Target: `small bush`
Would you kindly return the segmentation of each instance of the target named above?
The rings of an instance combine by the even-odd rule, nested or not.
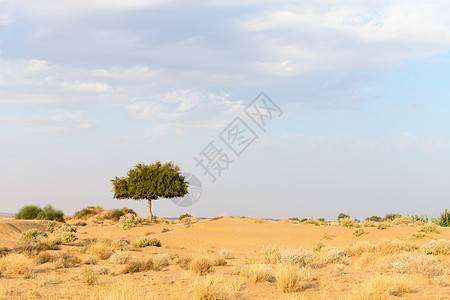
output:
[[[179,216],[179,220],[181,220],[188,217],[191,218],[192,218],[192,215],[191,215],[187,213],[186,213],[184,214],[183,214]]]
[[[60,253],[59,257],[54,260],[54,267],[57,269],[63,268],[67,268],[74,267],[80,265],[82,261],[81,260],[80,258],[67,252],[65,252],[61,254]]]
[[[75,227],[69,224],[63,224],[60,228],[59,226],[58,232],[63,232],[76,233],[78,229],[76,228],[78,227]]]
[[[37,256],[36,260],[38,264],[43,264],[49,262],[53,262],[54,260],[54,256],[49,253],[41,253]]]
[[[382,230],[386,229],[390,226],[388,224],[384,223],[379,223],[377,227],[377,229]]]
[[[58,223],[55,221],[50,221],[47,223],[46,232],[52,233],[55,232],[58,227]]]
[[[316,258],[316,254],[312,250],[301,248],[297,248],[299,249],[291,249],[282,251],[281,256],[281,261],[286,264],[295,265],[302,267],[311,264]]]
[[[342,263],[346,261],[346,253],[344,250],[337,248],[332,248],[323,254],[322,259],[324,262],[325,263]]]
[[[346,214],[342,213],[340,213],[337,217],[337,219],[338,221],[342,219],[350,219],[350,216]]]
[[[354,221],[352,219],[348,218],[342,218],[340,219],[339,220],[339,224],[344,227],[353,227],[354,225]]]
[[[439,231],[436,225],[430,224],[428,224],[424,226],[419,229],[418,232],[427,233],[439,233]]]
[[[414,224],[415,220],[408,216],[402,216],[404,217],[400,217],[393,220],[392,223],[396,225],[405,225]]]
[[[364,234],[368,234],[363,230],[365,229],[359,228],[358,229],[354,229],[356,230],[352,233],[357,237],[358,237]]]
[[[130,248],[129,242],[125,240],[117,239],[118,240],[113,240],[111,243],[111,245],[114,249],[122,251],[128,251]]]
[[[53,241],[46,239],[42,239],[37,241],[35,240],[30,240],[22,244],[19,244],[21,245],[14,250],[18,253],[26,254],[28,257],[37,256],[40,252],[50,250],[59,250],[59,246]]]
[[[101,287],[96,289],[95,299],[102,300],[119,300],[123,299],[130,300],[138,300],[147,299],[148,297],[147,291],[141,289],[137,289],[135,285],[131,284],[128,282],[116,282],[112,284]]]
[[[224,258],[227,259],[231,259],[233,258],[233,254],[232,250],[228,249],[226,249],[222,248],[219,253],[219,256]]]
[[[13,275],[24,275],[28,274],[32,271],[33,265],[33,260],[25,255],[13,253],[0,258],[0,272],[6,272]]]
[[[137,260],[129,262],[124,268],[122,271],[123,274],[141,272],[143,272],[151,270],[155,270],[156,271],[160,269],[156,266],[155,266],[152,259],[150,259],[146,261],[141,261]]]
[[[47,237],[47,234],[41,230],[34,228],[32,228],[22,233],[18,241],[20,242],[18,243],[24,243],[28,241],[37,241],[39,240]]]
[[[81,275],[81,278],[82,282],[89,286],[90,286],[94,285],[98,283],[99,274],[96,271],[92,270],[84,270]]]
[[[134,214],[129,213],[119,218],[118,226],[124,230],[128,230],[132,228],[136,227],[141,224],[141,220]]]
[[[196,274],[199,275],[205,275],[208,273],[212,272],[212,264],[210,260],[205,258],[199,257],[198,257],[191,261],[190,266],[190,270]]]
[[[280,265],[276,274],[276,283],[278,290],[284,293],[297,292],[301,287],[301,282],[304,278],[303,273],[298,266],[282,264]]]
[[[169,255],[164,253],[165,254],[159,254],[153,257],[153,262],[155,266],[156,267],[160,269],[169,265],[169,261],[170,257]]]
[[[377,226],[373,223],[375,222],[364,220],[366,221],[361,222],[360,226],[363,227],[373,227]]]
[[[69,243],[74,241],[78,239],[77,235],[71,232],[61,232],[56,235],[56,237],[63,243]]]
[[[442,254],[449,255],[450,253],[450,240],[441,239],[437,241],[432,241],[426,244],[425,244],[421,247],[421,251],[425,254],[431,254],[435,255]]]
[[[101,260],[106,260],[110,258],[113,253],[113,248],[111,245],[111,241],[107,239],[100,239],[89,246],[88,252],[94,256],[95,257]]]
[[[439,261],[433,257],[425,255],[416,255],[412,253],[402,253],[397,255],[393,255],[387,258],[390,269],[395,272],[400,273],[421,274],[430,277],[443,275],[443,268]]]
[[[362,255],[364,253],[374,252],[376,250],[376,246],[367,242],[368,241],[363,241],[365,242],[360,242],[352,244],[351,244],[348,246],[347,246],[345,251],[347,256],[354,256],[358,257]]]
[[[377,216],[374,215],[374,216],[369,217],[365,219],[366,221],[377,222],[381,222],[383,219],[381,217]]]
[[[183,257],[178,259],[177,258],[176,264],[180,266],[181,268],[185,270],[189,270],[190,266],[190,264],[192,260],[190,257]]]
[[[126,252],[120,251],[119,252],[113,253],[109,259],[110,262],[114,264],[125,264],[129,262],[131,258],[130,254]]]
[[[199,277],[195,279],[192,286],[192,290],[194,293],[194,300],[230,300],[235,299],[235,294],[239,288],[238,284],[229,280],[225,280],[223,277],[215,275],[210,275],[203,277]]]
[[[104,211],[104,209],[99,206],[95,207],[91,206],[90,207],[84,208],[82,210],[75,212],[74,216],[73,214],[74,219],[85,219],[92,216],[97,215]]]
[[[150,246],[161,247],[162,245],[162,244],[159,239],[158,239],[154,237],[140,237],[136,242],[132,243],[132,246],[136,248],[144,248]]]
[[[354,289],[353,293],[349,299],[359,300],[360,299],[388,299],[392,296],[400,296],[405,293],[410,293],[413,288],[412,282],[405,278],[397,276],[379,275],[375,275],[366,283]]]
[[[281,262],[281,252],[279,248],[273,247],[269,245],[270,246],[265,246],[262,250],[262,254],[264,255],[265,261],[266,263],[270,263],[273,264]]]
[[[255,283],[267,281],[272,281],[273,277],[273,272],[271,266],[267,264],[252,264],[248,265],[244,265],[236,272],[240,275],[250,279],[251,282]]]
[[[108,211],[103,215],[104,219],[110,220],[119,221],[120,217],[124,216],[125,214],[122,210],[116,209]]]
[[[384,218],[383,217],[383,221],[391,221],[401,217],[403,216],[397,213],[393,214],[395,213],[390,213],[392,214],[386,214]]]
[[[213,266],[223,266],[227,265],[227,261],[223,258],[221,257],[219,257],[215,259],[212,262]]]
[[[96,265],[98,262],[99,261],[95,258],[91,256],[87,258],[84,262],[84,264],[89,265]]]

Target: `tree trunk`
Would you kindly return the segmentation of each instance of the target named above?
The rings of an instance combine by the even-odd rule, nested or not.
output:
[[[153,216],[151,208],[151,200],[148,200],[148,206],[149,218],[149,222],[152,223],[153,221]]]

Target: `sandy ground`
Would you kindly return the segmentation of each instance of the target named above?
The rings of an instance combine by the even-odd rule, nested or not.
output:
[[[418,226],[394,226],[381,231],[375,227],[363,228],[368,233],[358,237],[353,236],[354,229],[340,226],[316,226],[309,224],[234,218],[222,218],[217,220],[206,219],[186,225],[182,223],[173,224],[169,221],[156,224],[147,224],[125,231],[112,224],[80,226],[77,233],[79,240],[71,245],[64,245],[62,250],[48,252],[53,253],[68,251],[85,260],[91,255],[84,250],[83,242],[95,238],[124,239],[132,242],[142,236],[154,236],[161,240],[163,247],[149,247],[130,251],[131,255],[140,258],[149,258],[163,252],[173,256],[170,265],[159,271],[152,271],[121,275],[122,265],[113,264],[107,260],[99,260],[97,265],[82,265],[75,267],[56,270],[53,263],[35,264],[32,276],[24,276],[3,274],[0,278],[0,298],[9,299],[96,299],[96,294],[99,290],[108,289],[118,283],[127,282],[134,288],[146,291],[146,299],[192,299],[196,296],[191,287],[196,277],[190,270],[184,270],[175,264],[176,257],[192,257],[201,256],[217,258],[222,248],[231,249],[234,258],[227,260],[227,265],[214,267],[214,274],[221,274],[240,285],[236,299],[342,299],[351,294],[354,288],[366,282],[379,271],[373,266],[357,268],[355,262],[357,258],[350,257],[342,274],[333,274],[334,264],[316,264],[312,271],[315,279],[308,283],[303,290],[293,293],[281,293],[274,282],[251,283],[246,277],[232,274],[236,266],[251,261],[263,261],[261,248],[270,245],[282,248],[295,248],[302,247],[312,249],[320,242],[324,244],[326,250],[335,247],[344,248],[352,243],[364,241],[375,244],[383,240],[408,241],[420,246],[433,240],[450,239],[450,228],[439,228],[440,233],[432,233],[427,237],[411,241],[407,237],[418,230]],[[414,290],[410,293],[402,294],[403,299],[450,299],[450,285],[437,284],[432,278],[419,274],[401,274],[414,283]],[[46,221],[21,221],[3,217],[0,221],[0,247],[14,248],[18,246],[17,240],[22,232],[32,228],[45,229]],[[80,280],[80,273],[86,269],[98,269],[102,267],[108,267],[110,275],[100,275],[99,283],[93,286],[88,286]],[[438,255],[448,281],[450,272],[450,255]],[[164,227],[169,230],[162,233]],[[392,299],[401,299],[393,295]]]

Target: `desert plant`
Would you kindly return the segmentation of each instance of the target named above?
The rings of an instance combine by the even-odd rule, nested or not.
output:
[[[39,206],[33,205],[27,205],[23,207],[19,210],[19,211],[15,216],[16,219],[38,219],[41,213],[42,215],[42,210]]]
[[[346,261],[347,256],[345,251],[341,249],[337,248],[333,248],[323,253],[322,258],[323,262],[326,263],[342,263]]]
[[[402,253],[397,255],[393,255],[387,258],[388,262],[388,268],[395,272],[400,273],[421,274],[430,277],[443,275],[443,267],[438,260],[432,257],[425,255],[418,255],[411,253]]]
[[[64,222],[64,215],[63,211],[53,208],[53,206],[49,205],[48,205],[43,208],[41,213],[39,217],[40,219],[49,220],[53,220],[61,222]]]
[[[384,218],[383,217],[383,221],[391,221],[397,218],[398,218],[402,217],[402,215],[398,213],[389,213],[391,214],[386,214]]]
[[[298,248],[296,249],[291,249],[285,250],[281,252],[281,261],[286,264],[294,265],[302,267],[311,264],[316,258],[316,254],[311,250],[302,248]]]
[[[377,229],[382,230],[386,229],[390,226],[386,223],[380,223],[377,225]]]
[[[190,264],[190,270],[196,274],[199,275],[205,275],[208,273],[212,272],[212,264],[210,260],[206,258],[202,257],[197,257],[193,259]]]
[[[439,231],[436,225],[432,224],[427,224],[425,225],[418,230],[418,232],[429,233],[439,233]]]
[[[432,255],[444,254],[449,255],[450,253],[450,240],[441,239],[437,241],[432,241],[428,243],[423,245],[420,249],[425,254],[434,254]]]
[[[356,229],[355,229],[353,233],[356,237],[358,237],[364,234],[367,234],[364,229],[360,228]]]
[[[170,255],[163,253],[164,254],[159,254],[154,256],[153,258],[153,262],[155,266],[155,267],[160,268],[160,269],[169,265]]]
[[[75,220],[76,219],[85,219],[92,216],[97,215],[104,211],[104,210],[102,207],[98,206],[96,207],[90,206],[88,207],[82,209],[82,210],[75,212],[73,216]]]
[[[183,270],[188,270],[190,268],[190,264],[192,260],[190,257],[181,257],[176,260],[176,264],[180,266],[180,268],[185,269]]]
[[[338,221],[342,219],[350,219],[350,216],[346,214],[342,213],[340,213],[337,217],[337,219]]]
[[[49,262],[55,261],[54,260],[54,256],[49,253],[40,253],[37,257],[36,259],[37,263],[42,264]]]
[[[124,230],[128,230],[132,228],[136,227],[141,224],[141,221],[139,217],[138,217],[134,214],[129,213],[119,218],[118,226]]]
[[[116,239],[118,240],[113,240],[111,243],[111,245],[114,249],[122,251],[126,251],[130,249],[130,246],[128,241],[120,239]]]
[[[365,221],[361,222],[360,226],[365,227],[374,227],[377,226],[373,223],[375,222],[364,220]]]
[[[273,277],[273,271],[270,265],[266,264],[247,264],[249,265],[244,265],[239,267],[236,273],[240,275],[250,279],[251,282],[255,283],[267,281],[272,281]]]
[[[50,221],[47,223],[46,232],[52,233],[55,232],[58,227],[58,223],[55,221]]]
[[[77,235],[71,232],[61,232],[56,235],[56,237],[63,243],[69,243],[74,241],[78,239]]]
[[[57,231],[59,232],[63,232],[76,233],[78,229],[70,224],[63,224],[63,225],[59,227]]]
[[[233,254],[232,250],[228,249],[222,248],[219,253],[219,256],[224,258],[227,259],[231,259],[233,258]]]
[[[152,270],[158,271],[160,267],[155,266],[152,259],[150,259],[146,261],[135,260],[131,261],[126,265],[122,271],[123,274],[141,272]]]
[[[339,224],[344,227],[353,227],[355,225],[353,220],[349,218],[343,218],[339,219]]]
[[[0,271],[15,275],[24,275],[28,274],[32,271],[33,265],[33,260],[22,254],[12,253],[0,258]]]
[[[94,256],[95,257],[101,260],[106,260],[110,258],[113,253],[113,248],[111,245],[111,240],[105,239],[101,239],[94,242],[94,243],[89,246],[88,252]]]
[[[158,239],[154,237],[149,237],[145,236],[138,239],[136,242],[132,243],[132,246],[136,248],[144,248],[150,246],[161,247],[162,245],[162,244],[159,239]]]
[[[276,273],[276,283],[278,290],[284,293],[297,292],[301,287],[301,281],[304,280],[304,272],[298,266],[286,264],[281,264],[278,269]]]
[[[191,289],[194,293],[194,300],[230,300],[235,299],[235,294],[239,288],[239,284],[230,280],[225,280],[222,276],[212,275],[207,275],[207,276],[195,278]]]
[[[120,218],[121,217],[125,215],[125,214],[122,210],[118,209],[112,209],[114,210],[107,211],[103,216],[104,219],[118,221]]]
[[[81,260],[80,258],[67,252],[62,252],[54,261],[54,267],[57,269],[74,267],[80,265],[82,261]]]
[[[281,250],[277,248],[269,245],[264,247],[263,247],[262,251],[261,251],[264,256],[265,261],[266,263],[270,263],[272,264],[277,263],[281,261]]]
[[[444,212],[442,212],[438,218],[434,219],[432,219],[433,223],[434,223],[440,226],[445,227],[449,227],[450,225],[450,211],[447,210],[447,207]]]
[[[367,242],[368,241],[366,241],[362,242],[352,243],[347,246],[345,250],[346,256],[360,256],[364,253],[374,252],[376,248],[376,246]]]
[[[153,222],[153,217],[151,207],[152,201],[161,198],[165,198],[184,197],[188,192],[188,183],[185,178],[181,173],[180,167],[170,162],[162,164],[158,161],[149,165],[139,163],[133,168],[128,171],[127,176],[122,178],[115,177],[112,181],[115,199],[123,199],[147,200],[148,204],[149,218],[149,223]]]
[[[179,220],[181,220],[188,217],[191,218],[192,218],[192,215],[191,215],[187,213],[186,213],[184,214],[183,214],[179,216]]]
[[[123,299],[130,300],[138,300],[147,299],[148,297],[147,291],[140,289],[136,289],[136,287],[128,282],[116,282],[111,285],[107,285],[107,286],[96,289],[95,300],[119,300]]]
[[[377,216],[373,215],[375,216],[368,217],[365,219],[366,221],[377,222],[381,222],[383,219],[381,217]]]
[[[413,287],[412,283],[406,278],[397,276],[379,275],[379,274],[372,277],[369,281],[362,285],[354,289],[352,295],[347,299],[357,300],[368,299],[379,300],[388,299],[392,296],[400,296],[405,293],[409,293],[412,291]]]
[[[415,220],[408,216],[402,216],[404,217],[400,217],[393,220],[392,223],[396,225],[405,225],[414,224]]]
[[[125,264],[130,261],[131,257],[129,253],[121,251],[114,253],[110,256],[109,261],[114,264]]]
[[[94,285],[98,283],[99,274],[96,271],[92,270],[84,270],[81,274],[81,281],[87,285],[90,286]]]
[[[44,238],[48,237],[46,233],[41,230],[36,228],[32,228],[22,233],[20,237],[19,238],[19,243],[24,243],[28,241],[37,241]]]

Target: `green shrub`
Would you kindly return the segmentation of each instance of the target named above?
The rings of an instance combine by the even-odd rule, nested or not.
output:
[[[115,210],[108,211],[104,216],[105,219],[117,221],[121,218],[120,217],[124,216],[126,214],[121,210],[117,209],[113,209]]]
[[[325,218],[318,218],[317,221],[324,222],[325,222]]]
[[[58,232],[57,238],[63,243],[67,243],[72,242],[78,239],[78,237],[72,232],[60,232],[59,234]]]
[[[391,214],[386,214],[384,218],[383,217],[383,221],[391,221],[398,218],[402,217],[402,215],[397,213],[389,213]]]
[[[352,219],[348,218],[343,218],[339,219],[339,222],[341,226],[346,227],[353,227],[354,225],[354,221]]]
[[[445,211],[441,213],[440,217],[439,217],[435,219],[433,217],[432,222],[440,226],[445,227],[449,227],[450,225],[450,210],[449,212],[446,208]]]
[[[388,224],[384,223],[379,223],[377,227],[378,229],[383,230],[388,228],[389,226]]]
[[[114,240],[111,242],[111,246],[115,249],[122,251],[126,251],[129,250],[130,246],[129,247],[129,242],[125,240],[117,239],[118,240]]]
[[[357,229],[352,233],[357,237],[358,237],[364,234],[365,234],[367,233],[363,230],[365,229],[360,228],[358,229]]]
[[[346,219],[350,219],[350,216],[346,214],[342,213],[341,213],[337,216],[337,220]]]
[[[141,220],[135,214],[129,213],[119,218],[118,226],[124,230],[128,230],[132,228],[136,227],[141,224]]]
[[[432,224],[428,224],[426,225],[425,225],[418,230],[419,232],[428,233],[439,233],[439,231],[436,225]]]
[[[50,233],[56,232],[55,231],[58,227],[58,223],[55,221],[49,221],[47,224],[46,231]]]
[[[435,255],[442,254],[449,255],[450,253],[450,240],[441,239],[437,241],[432,241],[426,244],[425,244],[421,247],[421,251],[426,254],[431,254]]]
[[[96,207],[90,206],[88,207],[76,212],[75,213],[73,216],[75,219],[86,218],[96,215],[97,215],[104,211],[104,210],[102,207],[98,206]]]
[[[159,239],[158,239],[154,237],[140,237],[136,242],[132,243],[132,246],[136,248],[144,248],[150,246],[161,247],[162,245],[162,244]]]
[[[179,216],[179,220],[181,220],[187,217],[192,218],[192,215],[191,215],[187,213],[183,214]]]
[[[383,219],[381,217],[377,216],[374,215],[374,216],[369,217],[364,220],[368,221],[377,222],[381,222]]]
[[[39,218],[41,219],[50,220],[55,220],[60,222],[64,222],[64,215],[63,211],[59,210],[57,210],[50,205],[48,205],[43,208]]]
[[[291,221],[300,221],[297,217],[293,217],[288,219]]]
[[[43,212],[41,208],[35,205],[27,205],[23,207],[19,210],[19,211],[15,216],[16,219],[38,219],[38,216],[42,214],[42,212]]]
[[[28,241],[37,241],[43,238],[47,238],[47,234],[41,230],[34,228],[31,229],[26,231],[22,233],[19,239],[19,243],[24,243]]]

